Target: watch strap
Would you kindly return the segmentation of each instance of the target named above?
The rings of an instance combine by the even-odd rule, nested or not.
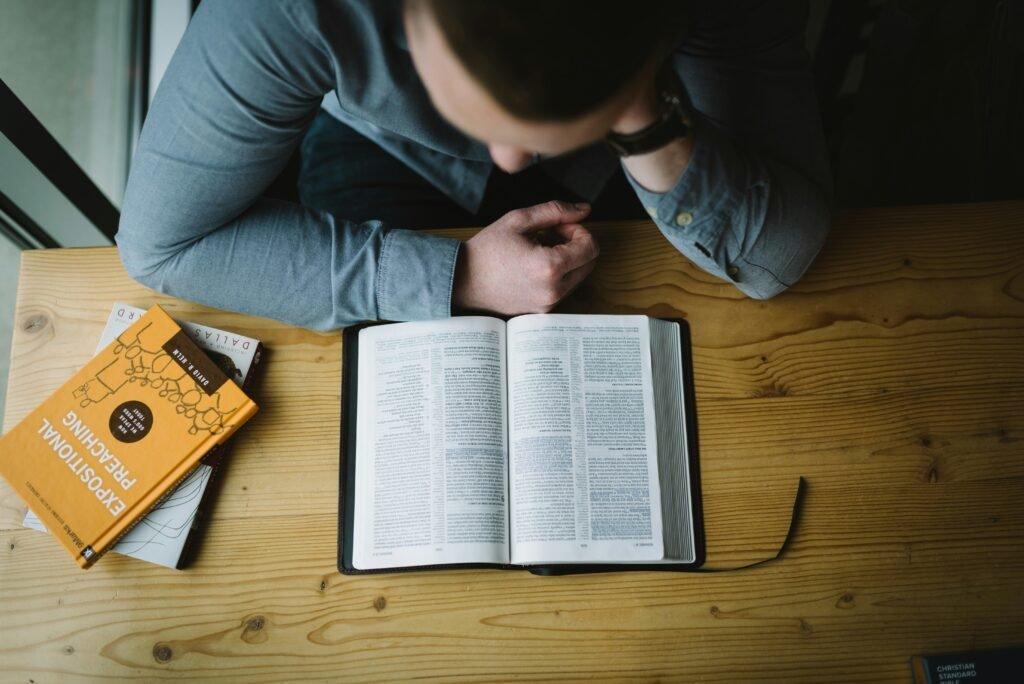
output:
[[[684,104],[684,99],[678,77],[669,65],[658,74],[659,98],[662,106],[662,110],[658,120],[638,131],[627,134],[609,132],[605,137],[606,144],[617,154],[623,157],[647,153],[659,149],[673,140],[685,138],[689,135],[692,127],[692,121]]]

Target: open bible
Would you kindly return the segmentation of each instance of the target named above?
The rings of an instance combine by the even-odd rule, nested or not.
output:
[[[350,573],[459,566],[524,567],[541,574],[618,569],[692,569],[704,561],[688,329],[684,321],[635,316],[550,314],[518,316],[509,320],[479,316],[349,328],[344,336],[342,457],[339,510],[339,570]]]

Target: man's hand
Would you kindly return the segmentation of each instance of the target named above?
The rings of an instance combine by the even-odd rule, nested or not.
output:
[[[512,211],[471,238],[461,248],[453,289],[453,303],[456,308],[485,310],[507,315],[548,312],[593,270],[599,249],[591,233],[578,223],[589,214],[590,205],[553,201]]]

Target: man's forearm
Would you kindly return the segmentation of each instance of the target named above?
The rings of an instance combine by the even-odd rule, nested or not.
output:
[[[447,317],[450,313],[450,284],[458,241],[405,230],[386,230],[379,222],[351,223],[286,202],[261,198],[240,217],[214,230],[205,231],[198,239],[174,238],[192,233],[165,200],[177,197],[172,186],[161,195],[144,191],[153,187],[141,177],[130,184],[117,241],[123,263],[134,278],[157,291],[220,308],[273,318],[312,329],[331,330],[365,320],[382,318],[398,320]]]
[[[828,231],[828,208],[825,194],[811,181],[787,164],[743,150],[734,139],[698,115],[694,121],[696,134],[683,169],[671,168],[672,158],[666,158],[660,172],[662,180],[678,172],[673,185],[662,193],[647,188],[631,169],[628,175],[640,199],[666,238],[698,267],[732,283],[748,296],[764,299],[776,295],[798,279],[818,252]],[[651,174],[646,182],[658,181],[659,169],[640,169]]]

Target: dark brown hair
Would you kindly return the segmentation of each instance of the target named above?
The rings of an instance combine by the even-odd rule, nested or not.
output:
[[[406,0],[416,11],[425,9],[433,15],[449,45],[468,71],[510,114],[528,120],[568,120],[584,114],[608,100],[650,61],[663,59],[684,34],[686,26],[685,0],[633,0],[626,2],[571,0]]]

